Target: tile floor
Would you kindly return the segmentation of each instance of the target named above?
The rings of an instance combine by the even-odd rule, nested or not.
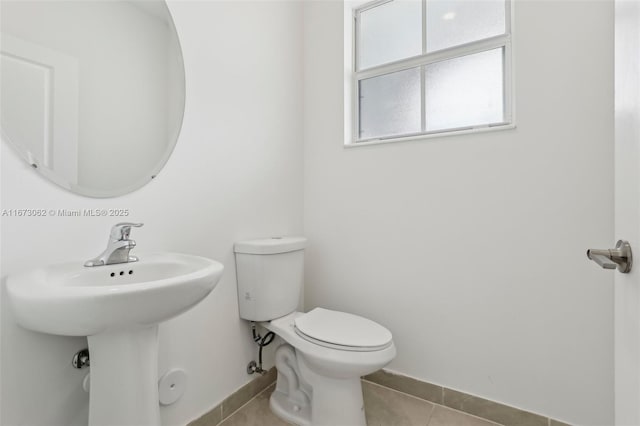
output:
[[[368,426],[494,426],[498,424],[463,413],[440,405],[434,404],[388,388],[364,381],[363,388],[366,415]],[[276,385],[272,385],[225,420],[219,426],[288,426],[289,424],[279,419],[269,409],[269,398]]]

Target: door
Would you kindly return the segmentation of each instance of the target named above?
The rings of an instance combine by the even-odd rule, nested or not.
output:
[[[630,273],[624,274],[615,271],[615,314],[615,424],[619,426],[640,425],[640,171],[640,0],[616,0],[615,11],[615,191],[615,239],[624,239],[629,241],[635,253],[635,264]]]
[[[0,111],[2,136],[7,142],[16,141],[14,146],[28,163],[36,166],[55,171],[57,175],[62,176],[65,184],[77,184],[77,172],[79,111],[78,98],[78,60],[63,53],[2,32],[0,50],[0,66],[3,91],[0,100],[3,107]]]

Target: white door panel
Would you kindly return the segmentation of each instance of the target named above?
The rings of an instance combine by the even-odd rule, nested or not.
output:
[[[14,141],[22,156],[30,163],[52,170],[63,176],[71,183],[77,183],[78,129],[79,121],[78,98],[78,64],[76,59],[65,54],[3,33],[1,39],[1,71],[2,85],[0,118],[3,135],[9,142]]]
[[[640,425],[640,2],[632,0],[616,0],[615,32],[615,170],[615,238],[628,240],[635,255],[635,265],[629,274],[615,273],[615,420],[617,426]]]

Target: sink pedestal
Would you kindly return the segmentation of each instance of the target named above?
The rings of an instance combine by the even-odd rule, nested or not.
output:
[[[187,311],[202,301],[216,286],[224,270],[221,263],[199,256],[164,252],[141,254],[138,262],[85,268],[80,260],[35,268],[29,271],[7,277],[5,287],[16,322],[28,329],[48,334],[68,336],[88,336],[91,378],[89,426],[160,426],[158,387],[158,325]]]
[[[160,422],[158,387],[158,325],[146,327],[138,327],[100,333],[96,335],[88,336],[88,343],[90,355],[90,370],[91,374],[89,420],[89,426],[158,426]]]

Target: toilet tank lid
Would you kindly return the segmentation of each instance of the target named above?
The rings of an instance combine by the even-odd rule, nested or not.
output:
[[[304,237],[273,237],[271,238],[252,240],[240,242],[236,242],[234,246],[234,252],[248,254],[274,254],[290,252],[304,249],[308,240]]]

